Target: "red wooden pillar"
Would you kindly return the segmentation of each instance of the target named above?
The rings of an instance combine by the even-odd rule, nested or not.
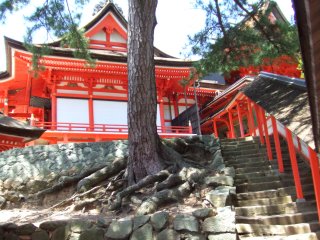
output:
[[[260,112],[259,110],[259,106],[256,104],[254,104],[254,107],[256,114],[258,125],[259,136],[261,144],[264,145],[265,143],[265,141],[263,135],[263,131],[261,117],[259,113]]]
[[[165,129],[164,111],[163,97],[161,92],[160,94],[159,97],[160,98],[159,103],[160,118],[161,126],[161,132],[166,132]]]
[[[240,129],[240,136],[243,137],[244,137],[244,130],[243,126],[242,117],[240,109],[240,105],[238,101],[236,105],[237,110],[238,118]]]
[[[93,92],[92,88],[93,82],[92,84],[93,79],[89,79],[89,87],[88,91],[89,95],[88,105],[89,117],[89,121],[90,131],[94,131],[94,116],[93,99]]]
[[[233,116],[230,108],[228,111],[228,115],[230,127],[230,131],[231,135],[230,138],[236,138],[234,129],[233,120]]]
[[[271,116],[273,132],[274,139],[276,152],[277,156],[278,164],[278,168],[280,173],[283,173],[284,171],[283,161],[282,156],[280,143],[279,136],[278,132],[276,119],[272,116]]]
[[[288,146],[291,164],[292,169],[293,173],[296,191],[297,197],[298,199],[302,199],[304,198],[303,195],[301,183],[298,166],[297,163],[296,155],[291,132],[287,127],[286,129],[286,135]],[[319,172],[319,169],[318,170]]]
[[[26,86],[25,102],[25,113],[28,113],[29,105],[30,105],[31,91],[31,83],[32,79],[30,75],[30,73],[28,73],[27,85]]]
[[[51,119],[52,123],[52,130],[56,130],[57,120],[57,105],[56,88],[56,76],[53,76],[53,83],[51,97],[51,111],[52,115]]]
[[[267,150],[268,159],[271,160],[273,159],[271,147],[269,135],[268,130],[267,120],[266,118],[264,109],[260,108],[260,112],[263,123],[264,130],[265,136],[265,138]]]
[[[219,137],[218,134],[217,126],[216,119],[213,120],[214,128],[214,134],[217,139]]]
[[[309,147],[308,147],[310,163],[312,174],[314,189],[316,199],[318,215],[319,223],[320,221],[320,181],[319,164],[319,160],[315,151],[314,151]]]
[[[254,124],[254,120],[253,115],[251,103],[248,99],[247,101],[248,111],[248,126],[249,124],[250,135],[256,136],[255,128]]]
[[[179,114],[178,101],[178,97],[177,94],[173,102],[174,108],[174,114],[176,118]]]

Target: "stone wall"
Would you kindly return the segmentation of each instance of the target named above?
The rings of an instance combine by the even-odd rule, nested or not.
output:
[[[65,240],[69,239],[80,240],[152,240],[177,240],[181,239],[198,240],[236,240],[235,225],[235,214],[230,207],[222,207],[217,209],[207,208],[200,208],[190,213],[178,214],[172,214],[166,211],[160,211],[150,215],[133,216],[115,220],[100,218],[96,221],[75,220],[67,221],[50,221],[41,223],[38,228],[32,224],[26,224],[18,226],[13,223],[8,223],[0,225],[0,239],[12,239],[53,240]]]
[[[112,163],[115,158],[124,156],[127,152],[127,141],[110,141],[112,142],[90,143],[75,143],[52,145],[40,145],[18,149],[14,149],[0,153],[0,196],[12,195],[12,191],[22,193],[34,193],[51,186],[66,176],[73,176],[81,173],[86,170],[93,168],[101,167]]]

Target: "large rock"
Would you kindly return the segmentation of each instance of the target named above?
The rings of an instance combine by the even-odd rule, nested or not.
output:
[[[146,224],[140,228],[134,231],[130,238],[130,240],[149,240],[153,239],[152,227],[150,223]]]
[[[215,187],[220,186],[233,186],[234,182],[234,179],[230,176],[215,176],[211,177],[206,177],[205,180],[206,185]]]
[[[58,220],[56,221],[49,221],[41,223],[39,227],[40,228],[49,232],[53,231],[58,228],[61,227],[62,227],[66,226],[68,222],[63,220]]]
[[[152,225],[156,231],[159,231],[165,227],[167,223],[169,216],[170,215],[166,212],[165,212],[161,211],[163,212],[158,212],[153,214],[151,217],[150,221]]]
[[[119,239],[119,240],[128,238],[132,232],[132,220],[122,220],[120,221],[113,221],[110,225],[105,235],[107,238],[114,239]]]
[[[223,207],[232,205],[232,194],[235,190],[235,187],[224,186],[220,186],[213,190],[211,191],[206,194],[206,199],[210,201],[215,207]]]
[[[65,226],[60,226],[62,227],[59,227],[52,232],[51,240],[63,240],[67,239],[68,235],[67,235]]]
[[[142,226],[150,220],[150,216],[148,215],[140,215],[142,216],[137,216],[133,218],[133,230],[135,230]]]
[[[88,229],[84,231],[80,234],[79,240],[104,240],[104,235],[105,233],[103,229],[95,228],[91,229]]]
[[[199,228],[199,224],[197,219],[193,216],[187,215],[177,215],[174,220],[173,225],[174,229],[178,231],[184,230],[192,232],[198,232]]]
[[[39,229],[38,229],[31,235],[31,239],[34,240],[49,240],[49,236],[47,232],[43,230]]]
[[[19,235],[30,235],[36,231],[37,227],[35,225],[31,224],[24,224],[19,226],[18,226],[15,232]]]
[[[235,213],[236,212],[232,211],[231,207],[226,207],[222,208],[218,208],[217,211],[218,214],[214,217],[206,218],[202,224],[202,229],[204,232],[211,233],[234,233],[235,231]]]
[[[20,240],[19,236],[12,232],[10,232],[5,236],[5,240]]]
[[[235,170],[234,167],[225,167],[225,168],[221,170],[221,174],[222,173],[227,176],[230,176],[234,178],[236,173],[235,174]]]
[[[69,222],[66,226],[66,232],[76,233],[80,233],[86,230],[91,228],[93,224],[91,222],[83,220],[76,220]]]
[[[197,218],[200,219],[202,219],[210,217],[214,215],[215,215],[216,212],[211,208],[200,208],[202,209],[198,209],[192,212],[192,215]]]
[[[183,233],[185,234],[180,234],[182,235],[182,239],[187,240],[206,240],[206,237],[203,235],[199,233]]]
[[[180,236],[179,235],[175,230],[171,229],[165,229],[159,233],[156,238],[156,240],[180,240]]]
[[[4,208],[5,207],[6,199],[4,197],[0,196],[0,209]]]

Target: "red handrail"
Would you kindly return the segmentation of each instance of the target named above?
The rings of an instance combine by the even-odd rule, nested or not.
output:
[[[81,123],[59,122],[55,123],[51,122],[36,122],[35,121],[34,126],[50,130],[59,131],[68,131],[73,132],[71,131],[92,132],[112,132],[127,133],[128,131],[128,126],[123,124],[96,124],[92,125],[85,123]],[[188,126],[157,126],[157,128],[158,132],[163,133],[188,134],[192,134],[192,127]]]

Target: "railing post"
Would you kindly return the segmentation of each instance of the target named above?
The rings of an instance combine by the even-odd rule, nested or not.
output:
[[[290,130],[286,127],[285,129],[286,131],[286,135],[288,146],[291,164],[292,169],[293,173],[296,191],[297,197],[299,200],[304,199],[302,189],[301,183],[297,161],[294,144],[293,143],[292,134]]]
[[[271,147],[269,136],[268,129],[267,120],[265,114],[265,112],[263,108],[260,108],[260,112],[263,124],[265,136],[265,138],[267,150],[268,159],[271,160],[273,159]]]
[[[284,172],[284,169],[282,155],[280,143],[278,130],[277,125],[276,119],[272,116],[271,116],[273,132],[275,145],[276,153],[277,154],[278,166],[279,172],[282,173]]]
[[[319,165],[319,161],[316,152],[315,152],[309,147],[308,149],[311,169],[313,181],[313,184],[315,193],[317,208],[319,223],[320,221],[320,180]]]

